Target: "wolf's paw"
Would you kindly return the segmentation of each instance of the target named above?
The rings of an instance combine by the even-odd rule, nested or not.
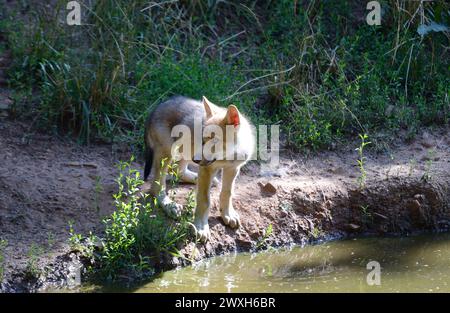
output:
[[[161,205],[166,214],[170,217],[175,218],[181,216],[182,209],[183,209],[182,205],[179,204],[170,200],[170,198],[166,196],[161,202]]]
[[[232,208],[231,208],[227,210],[221,210],[221,212],[222,218],[224,223],[232,228],[238,228],[240,225],[240,221],[239,214]]]
[[[196,235],[199,240],[203,243],[207,242],[210,238],[211,234],[210,235],[209,224],[207,223],[199,222],[195,222],[194,225],[195,225]]]
[[[167,214],[171,217],[176,218],[180,217],[182,212],[183,206],[177,203],[173,202],[170,203],[163,206],[163,207]]]
[[[180,180],[180,181],[185,183],[196,184],[198,178],[198,174],[191,171],[187,171],[181,175]]]

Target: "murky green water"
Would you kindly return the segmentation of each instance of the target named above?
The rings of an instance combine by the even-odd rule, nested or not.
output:
[[[439,234],[402,238],[369,238],[330,242],[313,246],[253,254],[239,254],[231,256],[218,257],[202,261],[196,265],[164,273],[157,279],[133,291],[142,292],[344,292],[348,291],[357,292],[450,292],[450,234]],[[369,261],[377,261],[381,266],[380,285],[368,286],[366,278],[370,271],[365,267]]]

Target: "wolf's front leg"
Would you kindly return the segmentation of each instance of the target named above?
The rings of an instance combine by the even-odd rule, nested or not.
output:
[[[232,195],[234,187],[235,180],[239,172],[239,168],[229,167],[231,168],[224,168],[222,176],[222,187],[220,195],[220,209],[223,221],[227,225],[233,228],[239,228],[240,224],[239,214],[234,210],[232,203]]]
[[[200,166],[198,175],[197,196],[197,203],[194,220],[194,224],[196,228],[197,234],[200,241],[205,242],[209,239],[210,235],[208,220],[210,208],[210,191],[212,180],[215,172],[216,171],[208,167],[204,167]]]

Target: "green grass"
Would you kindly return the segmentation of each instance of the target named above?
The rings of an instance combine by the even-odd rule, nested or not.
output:
[[[199,98],[203,95],[222,105],[234,103],[256,123],[280,123],[284,143],[291,148],[300,149],[307,147],[318,149],[332,146],[335,142],[367,132],[373,140],[387,140],[402,129],[411,139],[422,126],[448,125],[450,117],[449,92],[449,33],[431,32],[422,37],[417,32],[421,17],[413,14],[420,3],[401,0],[402,10],[398,9],[394,0],[380,1],[384,12],[381,26],[368,26],[365,22],[365,6],[359,1],[262,1],[248,0],[241,3],[201,1],[164,3],[148,9],[148,1],[117,1],[99,1],[94,8],[83,7],[85,14],[84,25],[76,27],[57,22],[58,10],[37,14],[32,7],[29,14],[36,25],[18,27],[18,19],[12,16],[3,23],[8,31],[8,48],[13,51],[14,63],[9,72],[12,85],[27,90],[22,94],[29,99],[31,87],[35,89],[34,100],[39,123],[71,134],[83,142],[98,138],[109,141],[126,141],[141,148],[144,119],[156,104],[171,95],[178,94]],[[425,21],[450,25],[449,3],[435,1],[424,3]],[[31,111],[28,101],[21,112]],[[61,9],[65,2],[60,0]]]
[[[360,140],[361,140],[360,145],[359,147],[354,150],[356,150],[358,154],[357,165],[359,169],[360,173],[360,174],[357,179],[357,182],[360,189],[362,189],[365,187],[366,183],[367,174],[365,166],[366,164],[366,158],[364,155],[364,149],[372,142],[368,141],[367,142],[368,137],[365,133],[364,135],[359,134]]]
[[[4,273],[4,268],[5,264],[4,263],[5,260],[4,255],[4,251],[7,245],[7,241],[3,239],[0,239],[0,283],[2,282]]]
[[[421,180],[426,182],[430,182],[433,178],[432,172],[433,162],[435,158],[436,151],[433,149],[429,149],[427,152],[427,156],[425,162],[424,168],[424,172],[421,178]]]
[[[258,250],[262,248],[267,246],[267,242],[269,238],[273,233],[273,227],[270,223],[264,231],[263,235],[258,241],[256,244],[256,250]]]
[[[178,247],[188,239],[195,205],[193,193],[189,194],[182,215],[176,220],[168,219],[160,207],[157,199],[142,193],[139,188],[143,183],[139,171],[131,167],[131,162],[120,162],[119,167],[120,173],[117,179],[118,191],[114,196],[115,210],[110,216],[104,219],[105,229],[103,234],[99,236],[90,235],[86,238],[82,235],[76,233],[70,224],[70,242],[73,248],[80,250],[84,256],[90,258],[94,265],[93,271],[94,277],[110,281],[122,280],[126,278],[130,279],[142,279],[152,276],[158,269],[160,259],[166,255],[179,256]],[[95,247],[96,243],[100,243],[100,248]]]
[[[44,254],[45,251],[44,248],[38,245],[33,243],[30,247],[27,253],[27,261],[25,271],[26,277],[29,279],[34,279],[38,278],[42,271],[42,270],[39,266],[38,262],[40,257]]]

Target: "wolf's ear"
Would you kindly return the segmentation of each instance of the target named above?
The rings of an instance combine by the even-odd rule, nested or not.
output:
[[[236,127],[240,125],[240,114],[236,106],[232,105],[228,106],[226,117],[226,121],[228,125],[234,125],[234,127]]]
[[[204,106],[206,114],[207,119],[211,117],[213,114],[212,115],[212,110],[211,108],[213,104],[204,96],[202,98],[202,102]]]

